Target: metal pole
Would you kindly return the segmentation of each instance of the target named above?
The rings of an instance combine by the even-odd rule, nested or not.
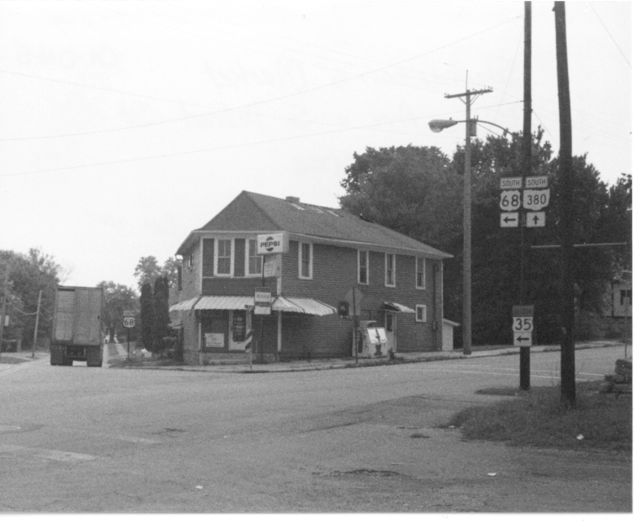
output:
[[[356,366],[358,363],[358,339],[359,321],[359,317],[356,311],[356,290],[355,285],[352,289],[352,298],[353,320],[354,342],[355,360]]]
[[[33,337],[32,352],[32,358],[35,358],[35,354],[37,341],[37,338],[39,322],[41,302],[42,294],[42,290],[40,290],[38,294],[37,308],[34,329]]]
[[[9,263],[7,263],[5,268],[5,272],[3,284],[3,296],[2,303],[0,309],[0,355],[2,352],[2,346],[4,335],[4,329],[6,314],[6,306],[8,294],[9,268]]]
[[[522,148],[522,186],[524,190],[526,178],[531,175],[531,48],[531,1],[524,1],[525,10],[524,31],[525,35],[524,42],[524,102]],[[525,257],[526,241],[525,234],[526,230],[524,216],[520,220],[520,284],[519,301],[522,306],[525,302],[526,295],[525,286]],[[520,390],[526,390],[530,389],[530,347],[520,347]]]

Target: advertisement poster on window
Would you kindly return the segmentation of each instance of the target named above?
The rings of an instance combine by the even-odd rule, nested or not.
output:
[[[205,333],[204,336],[205,344],[205,348],[224,348],[224,333]]]

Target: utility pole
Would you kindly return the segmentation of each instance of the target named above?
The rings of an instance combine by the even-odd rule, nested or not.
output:
[[[35,354],[37,341],[38,327],[39,325],[40,311],[42,295],[42,290],[40,290],[38,294],[36,317],[35,321],[33,338],[32,353],[32,358],[35,358]]]
[[[6,307],[8,295],[9,271],[9,264],[8,261],[5,265],[5,272],[4,276],[2,292],[3,292],[2,303],[0,309],[0,355],[2,351],[2,346],[4,335],[4,329],[6,314]]]
[[[465,162],[463,188],[463,324],[463,347],[465,355],[471,355],[472,334],[471,269],[472,269],[471,242],[471,135],[475,136],[476,121],[471,119],[471,106],[477,97],[483,94],[493,92],[489,87],[485,89],[473,90],[468,89],[464,92],[455,94],[445,94],[445,98],[458,98],[463,99],[466,109],[466,115],[465,122],[466,126],[465,141]]]
[[[560,212],[561,246],[561,304],[562,316],[561,375],[561,400],[568,406],[573,408],[576,404],[574,324],[575,313],[574,298],[573,248],[574,230],[574,203],[572,193],[575,187],[572,163],[572,131],[566,31],[565,2],[554,2],[556,41],[557,73],[559,112],[560,143],[559,154]]]
[[[524,99],[523,122],[522,151],[522,183],[521,188],[525,189],[525,181],[531,174],[531,116],[532,110],[531,101],[532,97],[531,90],[531,1],[524,1],[525,10],[524,25]],[[525,282],[525,265],[526,231],[524,218],[521,218],[520,225],[520,286],[519,297],[520,305],[525,304],[526,297]],[[526,390],[530,389],[530,347],[520,347],[520,390]]]

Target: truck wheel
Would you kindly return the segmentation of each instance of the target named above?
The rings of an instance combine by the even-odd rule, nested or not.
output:
[[[102,347],[97,347],[95,348],[87,350],[87,367],[102,367]]]
[[[53,365],[62,365],[63,363],[63,351],[58,349],[57,350],[55,347],[50,349],[50,364]]]

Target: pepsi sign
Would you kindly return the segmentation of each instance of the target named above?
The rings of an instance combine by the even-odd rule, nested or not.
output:
[[[288,252],[288,239],[283,232],[275,233],[259,235],[257,237],[257,254],[259,255],[280,254]]]

